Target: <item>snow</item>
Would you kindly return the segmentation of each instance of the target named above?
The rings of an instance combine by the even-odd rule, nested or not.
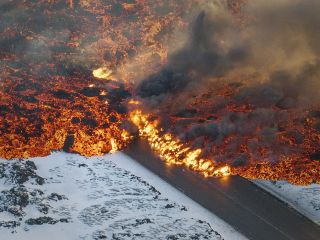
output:
[[[13,240],[36,239],[66,239],[70,240],[77,239],[206,239],[224,239],[241,240],[245,238],[230,226],[155,175],[121,152],[103,157],[86,158],[75,154],[69,154],[61,152],[55,152],[47,157],[28,159],[35,164],[36,168],[29,162],[16,160],[12,161],[0,160],[0,238]]]
[[[262,188],[275,196],[285,202],[290,206],[320,226],[320,184],[313,184],[306,186],[301,186],[293,185],[287,182],[283,181],[276,181],[274,182],[262,180],[255,180],[253,182]]]

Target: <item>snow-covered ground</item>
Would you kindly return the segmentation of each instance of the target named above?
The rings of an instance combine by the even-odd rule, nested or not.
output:
[[[17,160],[12,161],[0,160],[0,233],[1,239],[17,239],[21,240],[30,239],[56,239],[63,240],[84,239],[186,239],[221,239],[240,240],[245,238],[224,222],[143,167],[122,153],[118,153],[101,157],[86,158],[78,155],[56,152],[47,157],[30,159],[21,161]]]
[[[296,186],[284,181],[279,181],[273,182],[261,180],[255,180],[253,182],[275,196],[282,200],[305,216],[319,225],[320,225],[320,184],[314,184],[307,186]]]

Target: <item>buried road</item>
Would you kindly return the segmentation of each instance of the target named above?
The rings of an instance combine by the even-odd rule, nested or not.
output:
[[[142,141],[135,141],[126,152],[127,154],[146,167],[191,198],[215,214],[250,239],[268,240],[272,239],[283,240],[293,239],[306,240],[316,240],[320,239],[320,227],[285,204],[249,181],[238,176],[231,176],[222,178],[210,179],[205,179],[201,176],[193,172],[177,167],[168,167],[153,154],[146,142]]]

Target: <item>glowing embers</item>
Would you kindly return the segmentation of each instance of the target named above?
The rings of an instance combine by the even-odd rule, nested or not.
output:
[[[0,90],[0,98],[6,99],[6,106],[0,104],[1,114],[4,116],[0,118],[0,157],[9,159],[14,158],[25,158],[49,155],[52,150],[64,150],[68,152],[74,152],[86,156],[101,155],[123,149],[130,142],[131,136],[121,125],[128,116],[123,112],[119,113],[118,108],[123,107],[122,103],[126,97],[126,90],[118,86],[120,93],[111,99],[110,94],[117,82],[107,82],[101,87],[99,81],[93,79],[85,73],[82,73],[78,76],[54,76],[54,80],[43,81],[31,75],[14,82],[9,79],[4,81],[5,88]],[[8,88],[8,92],[3,90]]]
[[[193,150],[186,146],[177,139],[170,134],[163,134],[161,130],[158,129],[158,122],[149,120],[150,116],[144,113],[140,110],[136,110],[130,113],[130,118],[134,124],[138,127],[140,136],[147,139],[151,147],[167,164],[172,165],[180,165],[201,173],[206,177],[219,176],[227,176],[231,174],[231,168],[227,166],[218,167],[214,165],[213,161],[206,159],[202,159],[201,156],[202,150],[200,149]]]
[[[112,75],[113,71],[109,69],[106,67],[103,67],[96,69],[92,71],[93,76],[99,79],[111,80],[115,80],[115,79]]]
[[[170,124],[166,124],[166,132],[179,134],[181,141],[187,143],[189,147],[202,149],[202,158],[207,159],[213,158],[220,163],[224,163],[232,168],[232,173],[251,179],[285,180],[291,183],[302,185],[320,182],[320,156],[319,152],[320,136],[320,114],[318,108],[311,110],[306,110],[294,106],[286,108],[277,102],[261,100],[262,92],[266,89],[261,87],[260,92],[253,97],[249,87],[243,83],[239,84],[215,85],[211,90],[208,86],[207,91],[194,97],[191,92],[182,99],[172,98],[167,111],[170,115]],[[178,106],[180,107],[173,113],[171,106]]]
[[[132,99],[128,101],[128,104],[131,105],[141,105],[141,102],[133,99]]]

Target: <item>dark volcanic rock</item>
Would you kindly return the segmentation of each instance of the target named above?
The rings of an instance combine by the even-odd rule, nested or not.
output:
[[[83,118],[81,121],[82,123],[88,126],[93,127],[94,127],[94,128],[98,126],[98,124],[96,120],[92,118]]]
[[[310,155],[310,159],[313,160],[319,160],[320,162],[320,151],[318,152],[316,152]]]
[[[59,99],[63,99],[72,100],[73,98],[73,96],[69,93],[63,90],[59,90],[55,91],[52,91],[52,93],[54,96],[55,97]]]
[[[196,116],[197,112],[199,112],[195,109],[186,109],[179,111],[176,115],[177,117],[188,118]]]
[[[41,204],[38,206],[39,213],[40,212],[44,214],[48,214],[50,206],[51,205]]]
[[[31,218],[25,221],[26,224],[31,225],[36,225],[51,224],[55,224],[59,222],[58,220],[54,220],[53,218],[49,217],[40,217],[38,218]]]
[[[247,156],[246,155],[242,155],[240,156],[233,161],[232,164],[233,167],[238,167],[245,166],[247,164],[248,160]]]
[[[15,228],[21,225],[19,222],[13,221],[0,221],[0,230],[1,228],[1,227],[6,228]]]
[[[68,152],[70,152],[70,150],[72,147],[74,143],[75,139],[73,134],[71,134],[67,135],[67,136],[64,143],[63,150],[63,151]]]
[[[100,95],[100,90],[97,88],[91,87],[93,88],[87,87],[85,88],[84,88],[79,92],[82,94],[88,97],[95,97]]]
[[[312,111],[310,114],[310,116],[316,118],[320,119],[320,111]]]
[[[62,195],[55,193],[51,193],[48,198],[49,200],[58,201],[64,200],[67,199],[64,195]]]
[[[297,104],[296,100],[295,100],[291,98],[283,98],[285,99],[281,99],[276,105],[278,107],[282,109],[289,109],[295,107]]]
[[[37,169],[33,161],[17,161],[10,165],[8,164],[3,164],[5,163],[0,164],[0,178],[6,177],[5,178],[13,183],[22,184],[32,179],[36,179],[35,180],[38,185],[42,185],[44,182],[44,178],[41,177],[36,174]]]
[[[9,218],[0,220],[0,229],[9,230],[13,235],[17,232],[29,231],[31,235],[41,228],[45,231],[52,229],[51,225],[68,223],[68,228],[75,229],[74,239],[206,239],[221,240],[220,236],[215,233],[207,222],[198,222],[197,219],[191,218],[187,208],[162,196],[160,192],[143,179],[134,175],[127,171],[116,166],[113,162],[103,158],[89,160],[83,157],[62,153],[52,153],[57,155],[42,159],[40,161],[48,161],[48,164],[44,163],[39,171],[45,174],[46,180],[40,188],[36,179],[44,179],[37,174],[38,171],[36,165],[38,161],[20,161],[0,162],[0,178],[7,189],[0,192],[0,213],[2,212]],[[78,227],[82,225],[83,229]]]
[[[0,212],[5,211],[9,212],[15,216],[21,216],[24,214],[23,209],[24,208],[29,204],[29,195],[27,189],[23,187],[14,187],[9,190],[7,190],[1,191],[0,198]]]
[[[144,218],[146,219],[136,219],[136,224],[134,224],[135,227],[141,225],[145,224],[149,224],[153,222],[148,218]]]

